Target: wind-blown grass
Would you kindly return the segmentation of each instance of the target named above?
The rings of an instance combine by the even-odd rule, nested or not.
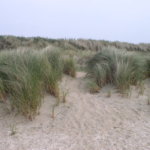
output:
[[[63,72],[66,74],[72,76],[70,77],[75,77],[76,75],[76,68],[75,63],[73,59],[73,57],[68,57],[70,58],[65,58],[63,64],[64,64],[63,68]]]
[[[56,57],[59,55],[53,52],[44,51],[40,52],[30,51],[19,52],[21,51],[10,51],[12,52],[5,51],[6,52],[1,52],[0,59],[0,93],[1,97],[6,93],[10,100],[12,108],[17,110],[25,116],[30,119],[34,118],[38,112],[42,102],[42,97],[44,96],[44,92],[45,90],[49,90],[49,91],[52,95],[57,96],[59,95],[58,86],[58,81],[61,80],[63,67],[62,66],[62,61],[60,57]]]
[[[8,61],[7,59],[0,62],[0,75],[4,83],[5,91],[8,95],[13,109],[16,109],[21,113],[29,118],[31,118],[36,115],[37,111],[41,104],[42,90],[42,80],[41,80],[36,76],[34,70],[35,72],[36,67],[32,68],[33,66],[32,64],[28,65],[29,61],[27,64],[26,58],[27,60],[26,56],[21,53],[12,52],[14,53],[10,54],[12,55],[8,54]]]
[[[146,62],[144,58],[137,54],[133,52],[128,52],[124,50],[120,50],[120,51],[117,49],[107,48],[109,49],[104,49],[99,53],[89,60],[87,64],[87,70],[89,77],[91,77],[96,82],[99,87],[101,87],[108,83],[113,84],[122,92],[123,92],[128,89],[129,89],[130,85],[134,84],[135,85],[139,82],[141,82],[146,76],[147,67],[146,66]]]
[[[95,83],[97,82],[93,82],[92,80],[90,81],[89,82],[88,80],[87,85],[89,89],[90,93],[98,93],[100,89],[100,87]]]
[[[45,54],[47,55],[49,63],[51,64],[51,68],[55,74],[55,76],[58,78],[56,79],[61,79],[62,78],[63,70],[63,61],[61,55],[61,53],[57,50],[53,51],[46,51]]]
[[[59,97],[59,91],[58,80],[61,80],[63,72],[63,61],[61,55],[59,51],[46,51],[45,54],[47,56],[48,60],[49,64],[50,62],[50,66],[49,70],[50,70],[47,77],[47,88],[48,92],[57,97]]]

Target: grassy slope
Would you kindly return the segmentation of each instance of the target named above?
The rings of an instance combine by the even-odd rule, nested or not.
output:
[[[73,60],[70,57],[70,62],[68,62],[68,59],[63,59],[60,51],[43,50],[39,51],[30,50],[24,51],[19,51],[14,50],[10,51],[1,51],[0,54],[0,94],[1,100],[6,101],[8,97],[10,101],[12,108],[17,110],[22,114],[28,118],[31,119],[36,116],[41,105],[42,99],[44,95],[44,91],[46,91],[50,93],[50,94],[54,96],[59,97],[59,90],[58,81],[61,80],[63,72],[73,76],[75,74],[75,68],[73,68],[74,64]],[[62,62],[67,62],[67,66],[65,63]],[[72,73],[73,70],[73,75],[70,72]]]

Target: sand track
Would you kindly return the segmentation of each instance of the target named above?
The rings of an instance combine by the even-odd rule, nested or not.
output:
[[[137,97],[137,90],[133,89],[131,98],[123,98],[114,90],[112,90],[112,96],[108,99],[107,94],[108,90],[106,86],[99,94],[91,94],[85,89],[84,73],[78,73],[76,79],[65,76],[61,84],[62,88],[69,89],[69,94],[67,97],[67,104],[61,104],[56,108],[55,113],[55,119],[52,119],[51,116],[52,105],[55,104],[55,98],[48,95],[45,96],[43,104],[39,116],[37,116],[35,120],[31,121],[26,120],[24,117],[9,112],[4,105],[5,104],[0,103],[0,150],[150,150],[150,107],[147,103],[147,98],[146,94],[148,93],[148,85],[146,85],[145,95]],[[10,135],[14,127],[17,133],[12,136]]]

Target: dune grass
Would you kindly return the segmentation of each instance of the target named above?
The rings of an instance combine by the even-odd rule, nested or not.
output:
[[[4,103],[6,99],[9,100],[13,110],[14,109],[28,118],[32,119],[38,114],[44,95],[46,91],[59,99],[60,94],[59,83],[64,73],[73,77],[77,76],[76,75],[76,69],[75,62],[73,57],[69,57],[58,50],[43,50],[39,51],[29,50],[24,51],[16,50],[10,51],[0,51],[0,98]],[[113,84],[123,93],[130,88],[130,85],[134,85],[142,83],[143,79],[150,76],[150,56],[142,56],[137,53],[133,52],[128,52],[124,50],[120,50],[112,48],[107,49],[103,49],[100,53],[98,53],[90,59],[87,64],[87,70],[88,76],[92,79],[88,85],[91,93],[99,92],[100,88],[107,84]]]
[[[145,60],[145,57],[141,57],[138,53],[132,52],[128,52],[125,50],[120,50],[112,48],[106,48],[108,49],[104,49],[99,53],[97,54],[87,62],[87,72],[89,77],[100,87],[102,87],[107,84],[114,84],[118,89],[121,93],[123,93],[130,88],[130,85],[138,85],[136,84],[142,82],[142,80],[146,78],[147,74],[147,64]]]
[[[45,54],[47,56],[49,64],[50,64],[50,66],[49,70],[50,70],[48,74],[46,82],[47,83],[46,87],[47,85],[47,89],[49,93],[57,97],[59,97],[59,90],[58,81],[61,80],[63,73],[63,62],[60,52],[56,50],[57,51],[46,51]]]
[[[62,78],[63,72],[71,76],[75,77],[76,71],[74,62],[72,58],[66,59],[62,58],[62,53],[58,50],[48,50],[36,51],[32,50],[20,51],[13,50],[11,51],[2,51],[0,54],[0,99],[2,100],[6,99],[6,97],[10,100],[12,108],[16,110],[20,113],[27,117],[27,118],[32,119],[37,115],[42,102],[42,99],[44,95],[45,91],[58,98],[60,93],[59,86],[59,82]]]
[[[70,58],[65,58],[63,64],[64,64],[63,68],[63,72],[66,74],[71,76],[72,77],[76,77],[76,68],[75,63],[73,59],[73,57],[68,57]]]
[[[6,52],[1,52],[0,59],[0,95],[2,98],[6,94],[7,96],[10,100],[12,108],[17,110],[22,114],[27,117],[27,118],[32,119],[36,116],[41,105],[45,90],[46,90],[53,95],[58,97],[59,95],[58,85],[58,81],[62,78],[63,68],[61,57],[57,57],[59,56],[59,54],[53,51],[49,52],[50,51],[35,52],[37,51],[23,51],[25,52],[17,51],[10,51],[12,52],[4,51]]]
[[[96,84],[97,83],[91,80],[87,82],[87,85],[90,93],[98,93],[100,91],[100,87]]]
[[[30,119],[35,116],[41,104],[42,92],[42,79],[39,74],[40,71],[36,68],[37,66],[35,65],[37,61],[35,61],[36,59],[29,54],[18,52],[14,52],[8,53],[6,51],[7,59],[1,59],[0,62],[0,76],[3,81],[5,91],[9,97],[13,109],[16,109],[21,113]],[[31,61],[30,63],[31,59],[30,57],[32,57],[32,64]],[[1,57],[3,57],[2,54]]]

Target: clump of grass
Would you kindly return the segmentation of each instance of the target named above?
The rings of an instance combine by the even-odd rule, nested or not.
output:
[[[75,64],[73,58],[74,57],[68,57],[70,58],[65,58],[64,61],[63,72],[68,75],[72,77],[76,77],[76,69]]]
[[[58,79],[56,74],[55,73],[54,71],[53,73],[53,68],[52,71],[51,69],[47,78],[47,91],[52,95],[56,97],[59,97],[59,92]]]
[[[98,93],[100,89],[100,87],[95,83],[97,82],[91,81],[90,81],[87,83],[90,93]]]
[[[8,61],[2,63],[4,64],[0,64],[0,73],[3,78],[4,78],[5,84],[5,89],[8,94],[11,101],[12,108],[16,109],[25,116],[30,119],[32,119],[36,114],[41,104],[42,90],[42,81],[41,81],[32,74],[33,73],[28,67],[25,63],[24,59],[22,55],[22,54],[17,53]]]
[[[130,98],[132,93],[130,86],[129,88],[123,91],[121,91],[122,97]]]
[[[42,102],[42,99],[44,95],[44,91],[45,89],[49,91],[52,95],[59,97],[59,93],[58,82],[61,78],[62,77],[63,69],[62,60],[57,53],[53,52],[45,51],[47,52],[23,51],[24,52],[18,51],[10,51],[12,52],[5,51],[7,52],[2,52],[0,56],[0,95],[4,95],[5,92],[9,97],[11,104],[12,108],[17,110],[22,114],[28,118],[32,120],[38,113]]]
[[[11,131],[10,135],[12,136],[16,134],[17,133],[17,129],[15,125],[11,125],[10,130],[11,130],[10,133]]]
[[[121,93],[123,93],[130,88],[130,85],[135,85],[139,82],[140,82],[145,78],[146,74],[146,63],[144,59],[139,55],[132,52],[128,52],[124,50],[120,50],[120,51],[117,49],[109,48],[103,50],[88,61],[87,66],[87,72],[89,77],[95,80],[98,86],[101,87],[109,83],[109,84],[113,84],[118,88]]]
[[[59,97],[59,90],[58,81],[61,80],[63,72],[63,62],[59,51],[46,51],[45,53],[48,58],[48,60],[50,64],[49,72],[47,78],[47,88],[48,92],[57,97]]]
[[[52,106],[52,112],[51,116],[54,120],[56,115],[55,114],[55,109],[60,103],[60,97],[58,97],[55,104]]]
[[[54,51],[46,51],[45,53],[47,56],[48,60],[51,65],[51,71],[53,71],[57,79],[60,80],[62,78],[63,72],[63,59],[62,59],[60,51],[56,50]]]
[[[110,54],[108,50],[104,50],[102,51],[101,52],[97,54],[93,57],[87,62],[87,72],[89,77],[94,79],[99,87],[101,87],[108,83],[112,83],[113,79],[113,75],[111,74],[115,68],[115,63],[116,65],[114,54],[114,52],[110,52]]]
[[[65,103],[66,103],[66,98],[69,93],[69,92],[68,88],[67,90],[63,90],[62,93],[62,102]]]

